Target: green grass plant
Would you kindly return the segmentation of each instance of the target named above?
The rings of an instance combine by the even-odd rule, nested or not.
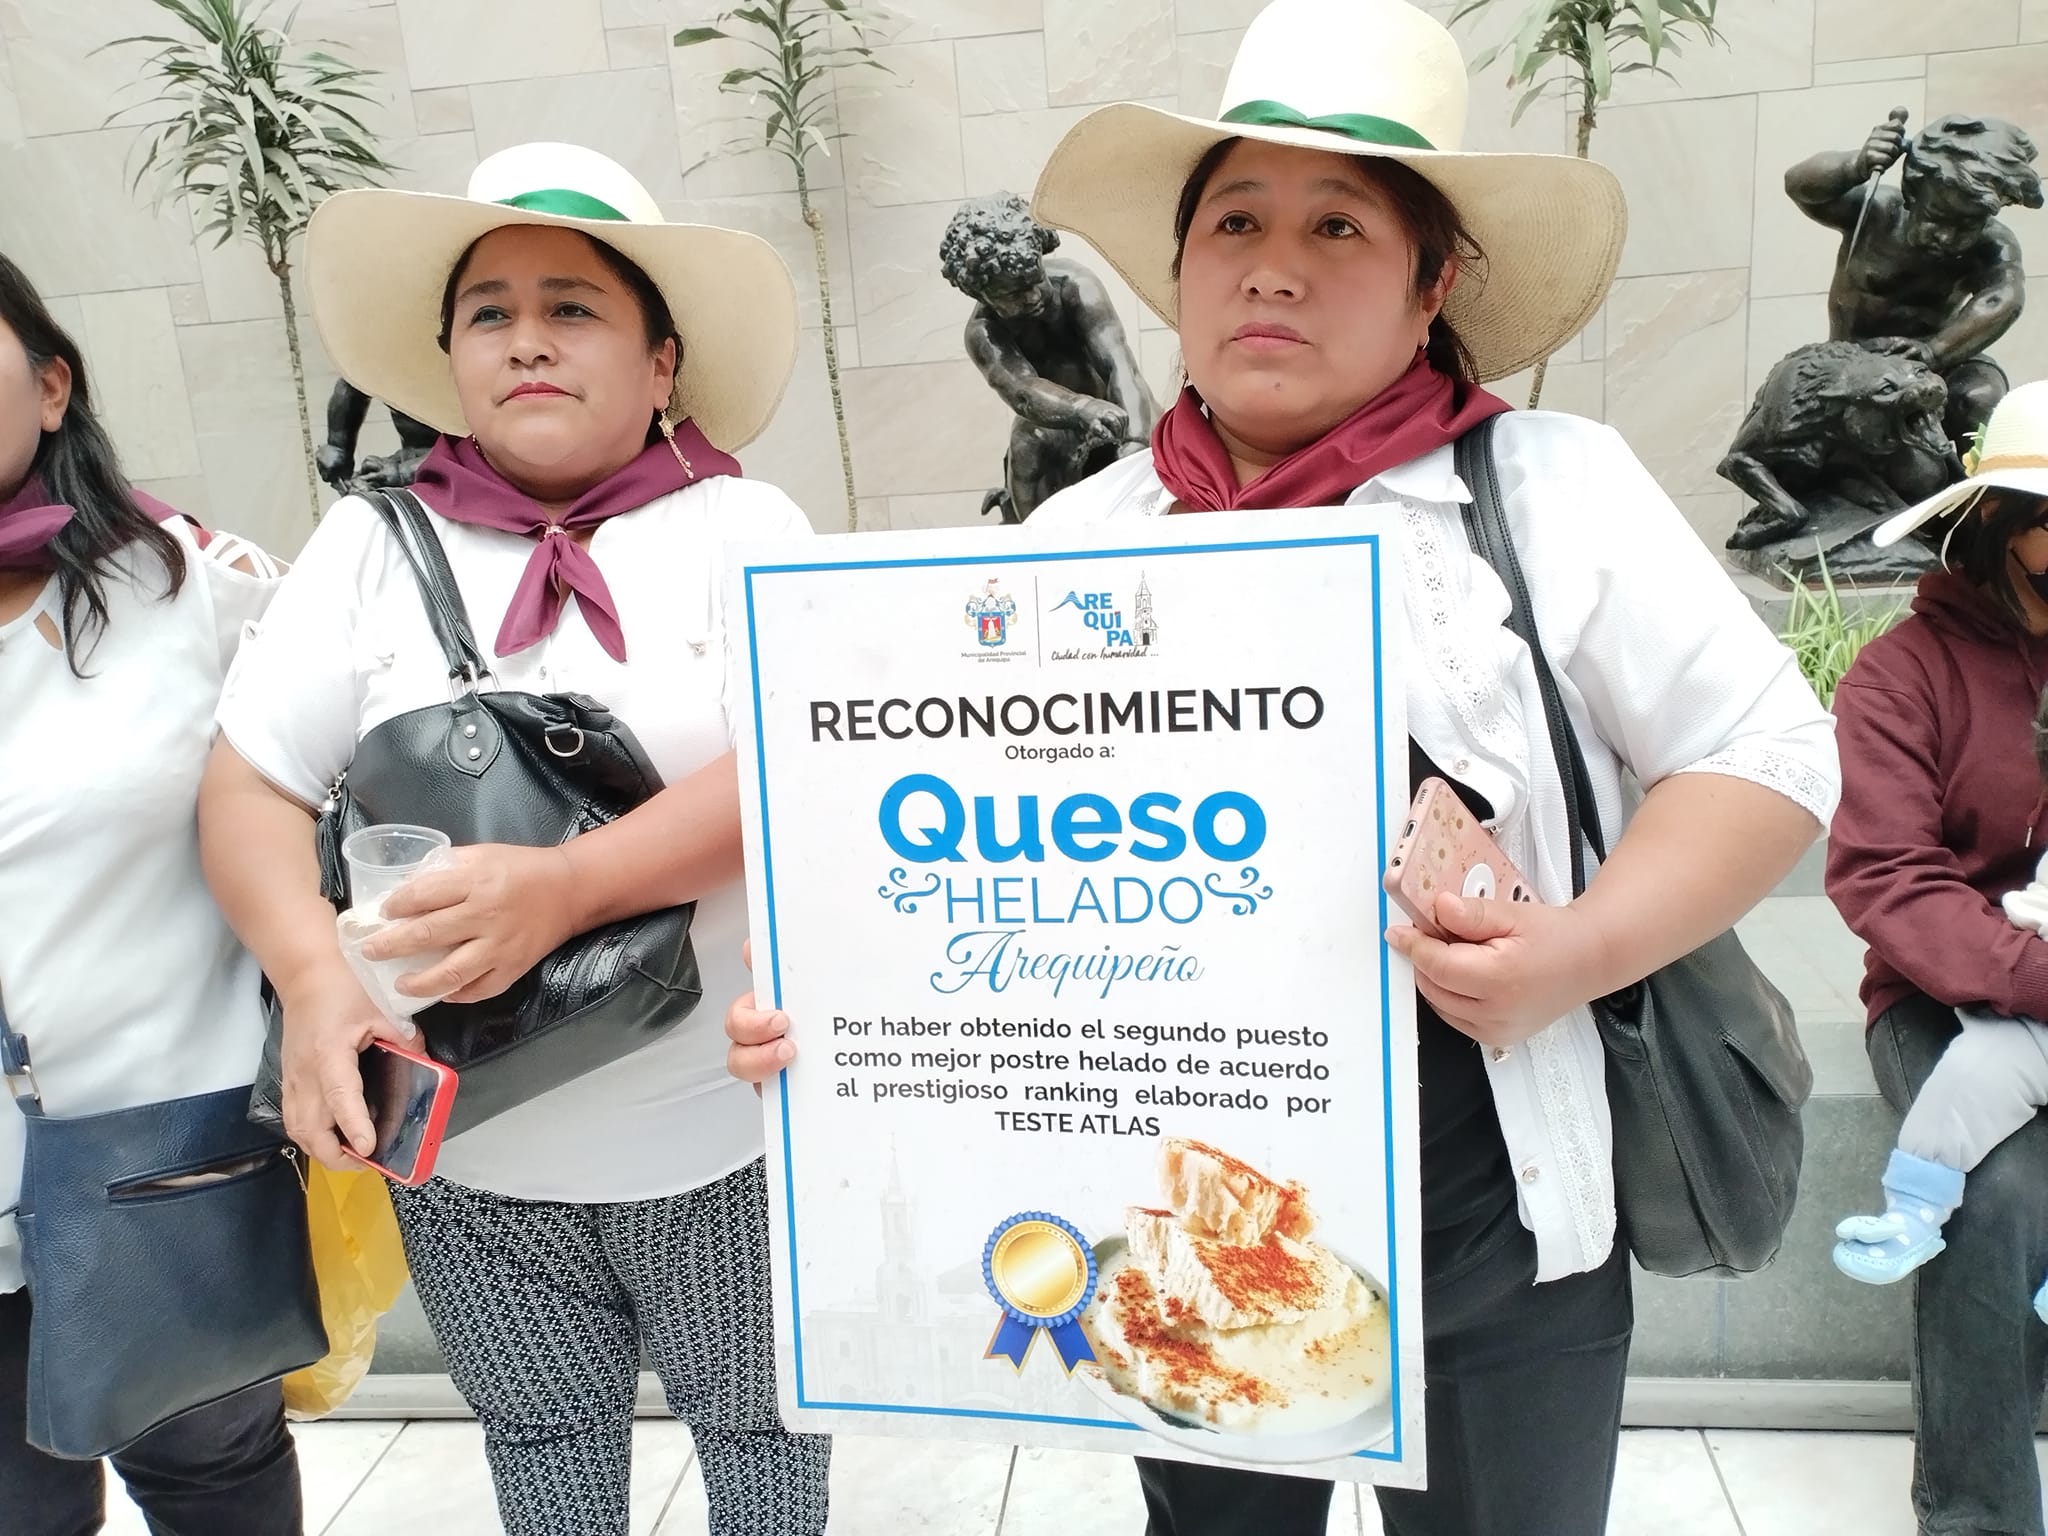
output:
[[[1820,581],[1817,586],[1793,580],[1790,600],[1780,632],[1780,639],[1793,651],[1801,671],[1823,703],[1831,706],[1836,688],[1863,647],[1898,623],[1909,611],[1903,599],[1882,607],[1848,605],[1823,556],[1818,559]]]

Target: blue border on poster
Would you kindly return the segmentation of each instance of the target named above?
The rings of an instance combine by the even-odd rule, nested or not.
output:
[[[1366,546],[1371,554],[1371,601],[1375,637],[1383,635],[1381,535],[1354,535],[1147,547],[1030,552],[1017,554],[813,562],[752,566],[744,568],[750,684],[754,703],[758,794],[760,806],[764,895],[768,914],[768,972],[774,1005],[781,1006],[779,944],[761,700],[754,594],[756,578],[781,575],[924,567],[1012,565],[1086,559],[1099,560]],[[805,1392],[799,1278],[795,1262],[796,1232],[793,1162],[785,1072],[776,1078],[782,1113],[785,1204],[791,1259],[789,1280],[798,1407],[809,1409],[1028,1422],[1142,1432],[1129,1422],[999,1411],[813,1400]],[[1391,1075],[1383,1075],[1390,1357],[1395,1363],[1391,1402],[1393,1433],[1391,1449],[1358,1451],[1357,1458],[1399,1463],[1402,1454],[1403,1412],[1397,1296],[1400,1283],[1396,1225]],[[1373,658],[1372,704],[1374,721],[1378,854],[1374,868],[1386,867],[1386,754],[1382,647],[1376,639]],[[1391,968],[1386,944],[1379,945],[1383,1062],[1391,1052]],[[1381,888],[1378,898],[1380,931],[1389,926],[1389,899]]]

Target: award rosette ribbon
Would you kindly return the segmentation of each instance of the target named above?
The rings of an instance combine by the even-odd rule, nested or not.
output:
[[[1095,1292],[1097,1269],[1092,1251],[1073,1224],[1046,1212],[1024,1212],[999,1224],[984,1247],[983,1266],[985,1285],[1004,1313],[984,1358],[1006,1358],[1019,1370],[1039,1332],[1049,1333],[1067,1373],[1095,1356],[1077,1320]]]

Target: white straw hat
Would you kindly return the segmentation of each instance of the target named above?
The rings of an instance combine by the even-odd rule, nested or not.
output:
[[[1485,253],[1483,266],[1462,271],[1444,311],[1472,354],[1482,381],[1507,377],[1551,354],[1586,325],[1608,291],[1626,234],[1626,201],[1612,173],[1595,163],[1561,155],[1462,152],[1468,97],[1466,66],[1453,37],[1434,17],[1403,0],[1273,0],[1252,22],[1241,43],[1216,119],[1182,116],[1131,103],[1106,107],[1081,120],[1056,148],[1037,185],[1033,211],[1042,222],[1087,238],[1168,325],[1176,324],[1174,217],[1185,182],[1206,153],[1223,139],[1241,137],[1329,152],[1390,159],[1414,169],[1445,194]]]
[[[532,143],[501,150],[476,166],[464,198],[381,189],[348,190],[332,196],[315,211],[307,236],[308,282],[318,331],[339,373],[357,388],[438,430],[460,436],[468,431],[439,338],[442,295],[455,264],[472,243],[498,227],[527,224],[575,228],[614,248],[641,268],[665,296],[684,346],[671,406],[674,415],[691,417],[715,447],[734,451],[759,435],[773,416],[793,370],[799,322],[793,281],[777,250],[756,235],[709,225],[665,223],[654,200],[634,177],[606,156],[572,144]]]
[[[1872,534],[1873,543],[1881,547],[1892,545],[1933,519],[1962,509],[1986,489],[2005,488],[2048,499],[2048,381],[2035,381],[2015,387],[1997,404],[1986,426],[1969,477],[1885,521]]]

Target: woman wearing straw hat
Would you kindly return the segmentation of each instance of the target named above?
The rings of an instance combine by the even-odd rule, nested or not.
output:
[[[1274,0],[1247,31],[1215,120],[1122,104],[1091,114],[1055,149],[1036,191],[1038,217],[1089,240],[1178,333],[1189,385],[1140,454],[1042,506],[1034,522],[1058,527],[1212,509],[1382,504],[1399,510],[1403,531],[1412,773],[1448,778],[1536,884],[1547,905],[1442,898],[1433,935],[1399,926],[1389,940],[1414,963],[1419,1000],[1428,1491],[1379,1494],[1391,1536],[1591,1536],[1605,1529],[1632,1313],[1625,1248],[1617,1241],[1603,1051],[1586,1002],[1621,989],[1728,928],[1790,869],[1832,812],[1838,772],[1829,720],[1793,663],[1614,431],[1567,415],[1507,413],[1492,433],[1506,516],[1531,591],[1537,630],[1585,755],[1611,856],[1574,903],[1562,791],[1532,660],[1503,626],[1508,594],[1465,536],[1452,441],[1506,406],[1477,386],[1543,359],[1581,328],[1603,299],[1623,242],[1626,209],[1611,173],[1563,156],[1461,153],[1468,75],[1455,43],[1437,19],[1402,0]],[[1327,1489],[1295,1480],[1144,1460],[1139,1465],[1157,1536],[1322,1529]],[[1623,772],[1648,791],[1631,817]]]
[[[2042,1532],[2042,1491],[2033,1442],[2048,1366],[2048,1230],[2048,1027],[2048,864],[2038,868],[2048,810],[2048,381],[2016,387],[1993,412],[1968,479],[1890,520],[1874,537],[1886,545],[1943,519],[1944,568],[1921,578],[1909,618],[1862,649],[1834,696],[1843,756],[1843,798],[1828,845],[1827,892],[1868,949],[1863,994],[1870,1026],[1866,1043],[1878,1086],[1905,1120],[1882,1180],[1886,1211],[1843,1221],[1834,1260],[1852,1278],[1884,1284],[1915,1272],[1916,1509],[1922,1531]]]
[[[650,195],[613,161],[575,146],[531,144],[500,152],[478,166],[464,199],[378,190],[342,193],[321,206],[308,233],[312,300],[324,343],[344,377],[443,433],[414,482],[482,639],[499,689],[596,697],[635,733],[668,787],[629,815],[556,849],[472,846],[387,899],[371,960],[445,952],[399,984],[412,995],[467,1003],[498,995],[563,942],[610,921],[695,901],[692,937],[707,989],[732,984],[745,910],[718,567],[725,540],[809,534],[802,512],[727,456],[766,427],[792,369],[797,323],[793,282],[773,249],[747,233],[664,222]],[[412,1276],[452,1375],[483,1425],[502,1521],[514,1535],[626,1531],[631,1419],[642,1346],[694,1437],[717,1531],[784,1535],[824,1530],[828,1441],[786,1433],[776,1413],[759,1104],[723,1074],[717,1025],[709,1014],[674,1027],[655,1042],[446,1141],[431,1183],[392,1190]],[[372,1038],[404,1034],[374,1009],[344,963],[316,870],[311,814],[372,727],[448,697],[448,669],[406,558],[368,503],[349,497],[328,512],[228,680],[201,810],[209,875],[224,910],[282,997],[283,1112],[292,1137],[331,1166],[374,1148],[356,1057]]]
[[[1626,1255],[1617,1243],[1602,1046],[1586,1005],[1725,930],[1790,868],[1832,809],[1837,773],[1829,721],[1792,663],[1622,441],[1609,429],[1555,413],[1506,415],[1493,438],[1507,514],[1534,596],[1537,625],[1586,756],[1613,855],[1582,900],[1571,904],[1565,809],[1531,657],[1503,627],[1507,590],[1466,542],[1452,441],[1505,406],[1476,386],[1546,357],[1599,306],[1623,244],[1624,204],[1609,172],[1565,157],[1459,153],[1468,85],[1458,48],[1438,21],[1401,0],[1274,0],[1246,32],[1218,120],[1110,106],[1079,123],[1054,153],[1037,190],[1036,215],[1093,243],[1179,336],[1190,385],[1140,453],[1045,503],[1033,523],[1066,528],[1177,512],[1378,503],[1398,511],[1403,530],[1412,771],[1451,779],[1550,905],[1442,900],[1436,937],[1399,927],[1391,939],[1414,962],[1419,990],[1429,1490],[1381,1493],[1384,1527],[1396,1536],[1594,1536],[1606,1523],[1632,1314]],[[1328,1483],[1150,1460],[1139,1463],[1155,1536],[1322,1533]],[[785,1020],[739,999],[727,1015],[734,1071],[761,1078],[792,1058]],[[1623,769],[1649,788],[1632,820],[1624,814]]]

